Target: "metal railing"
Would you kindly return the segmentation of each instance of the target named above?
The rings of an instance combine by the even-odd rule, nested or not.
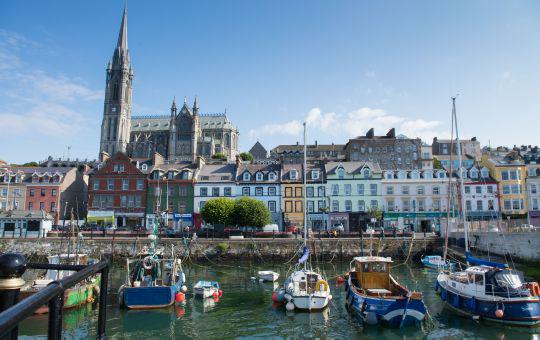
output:
[[[48,339],[61,339],[62,325],[62,314],[64,303],[64,294],[67,289],[98,273],[101,275],[99,297],[99,306],[97,339],[106,339],[106,309],[109,263],[106,259],[91,265],[41,264],[27,264],[23,255],[7,253],[0,256],[0,339],[18,339],[18,324],[31,315],[39,308],[44,305],[48,305],[49,310],[48,329]],[[17,303],[20,289],[25,284],[21,277],[26,268],[77,271],[73,275],[52,282],[44,288]]]

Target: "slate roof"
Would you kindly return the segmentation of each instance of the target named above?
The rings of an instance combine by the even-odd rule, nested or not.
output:
[[[40,210],[31,210],[33,211],[25,210],[10,210],[12,211],[8,211],[0,212],[0,219],[30,219],[34,220],[39,219],[45,219],[52,220],[52,216],[44,211]]]
[[[166,115],[143,115],[139,116],[131,116],[131,131],[134,132],[159,131],[168,131],[170,123],[170,116]],[[230,129],[235,129],[235,128],[228,119],[225,114],[200,114],[199,119],[200,125],[202,129],[219,129],[223,128]]]
[[[378,163],[370,162],[365,162],[358,161],[354,162],[330,162],[325,165],[326,175],[335,174],[337,168],[341,164],[347,173],[355,174],[360,172],[365,166],[369,167],[373,173],[381,173],[381,169]]]
[[[301,164],[283,164],[281,168],[281,177],[282,181],[287,181],[302,182],[303,180],[303,165]],[[297,178],[293,180],[290,174],[294,168],[297,172]]]
[[[281,166],[278,164],[255,164],[241,163],[238,167],[236,172],[238,181],[243,181],[243,172],[248,171],[252,176],[250,182],[255,182],[255,177],[254,177],[257,172],[262,172],[264,177],[263,178],[264,182],[268,180],[268,174],[273,171],[277,176],[279,180]],[[279,182],[278,180],[271,182]]]
[[[235,181],[236,169],[236,163],[227,163],[225,164],[205,164],[199,171],[196,177],[197,182],[231,182]]]

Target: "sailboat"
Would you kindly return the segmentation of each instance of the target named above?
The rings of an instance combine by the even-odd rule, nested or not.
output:
[[[306,124],[304,121],[304,161],[303,168],[304,212],[304,239],[303,252],[292,273],[288,276],[284,282],[283,287],[274,294],[274,301],[279,302],[287,301],[286,306],[286,310],[294,310],[313,311],[325,309],[332,298],[329,285],[325,278],[315,270],[313,270],[309,264],[309,250],[307,246],[307,237],[306,194],[306,168],[307,164],[306,159]]]
[[[475,258],[469,253],[468,236],[468,224],[465,214],[463,199],[459,203],[464,226],[466,262],[473,265],[463,271],[459,271],[451,273],[442,269],[438,275],[435,289],[447,306],[459,314],[477,319],[512,325],[527,326],[535,326],[540,325],[540,287],[537,282],[525,282],[523,273],[511,268],[505,263],[491,262]],[[454,96],[452,114],[452,126],[456,127],[457,148],[459,160],[459,169],[463,168],[459,136],[457,126],[457,116]],[[464,196],[463,176],[459,176],[462,199]],[[447,251],[447,245],[445,245],[445,255]]]

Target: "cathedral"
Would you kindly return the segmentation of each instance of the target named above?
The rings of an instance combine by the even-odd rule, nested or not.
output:
[[[104,112],[101,128],[100,155],[104,152],[111,155],[118,151],[123,152],[134,158],[149,158],[156,152],[162,155],[170,162],[194,162],[199,155],[207,159],[218,153],[224,154],[228,160],[234,160],[238,152],[238,130],[228,119],[225,113],[214,113],[210,114],[200,113],[196,96],[191,106],[185,98],[182,108],[178,108],[174,98],[170,110],[170,114],[160,115],[132,115],[132,87],[134,74],[131,65],[128,47],[127,32],[127,11],[124,9],[117,45],[112,58],[107,67]]]

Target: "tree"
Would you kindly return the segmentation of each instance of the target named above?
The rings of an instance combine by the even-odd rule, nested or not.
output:
[[[240,154],[240,158],[243,160],[241,161],[253,161],[253,155],[251,153],[247,152],[243,152]]]
[[[370,216],[370,218],[374,218],[378,220],[380,220],[382,217],[382,210],[381,210],[376,207],[372,207],[368,209],[368,216]]]
[[[216,159],[220,160],[225,161],[227,160],[227,156],[225,154],[221,153],[214,153],[216,154],[212,155],[212,159]]]
[[[248,197],[244,197],[236,200],[234,206],[233,220],[236,225],[243,226],[262,227],[270,223],[271,223],[271,216],[270,212],[264,203],[264,202]]]
[[[441,169],[443,168],[441,162],[436,158],[434,158],[433,161],[433,165],[434,169]]]
[[[211,199],[206,202],[201,210],[201,214],[204,221],[208,223],[214,224],[229,225],[231,224],[231,218],[233,214],[235,206],[235,202],[228,198],[217,198],[215,199]]]

